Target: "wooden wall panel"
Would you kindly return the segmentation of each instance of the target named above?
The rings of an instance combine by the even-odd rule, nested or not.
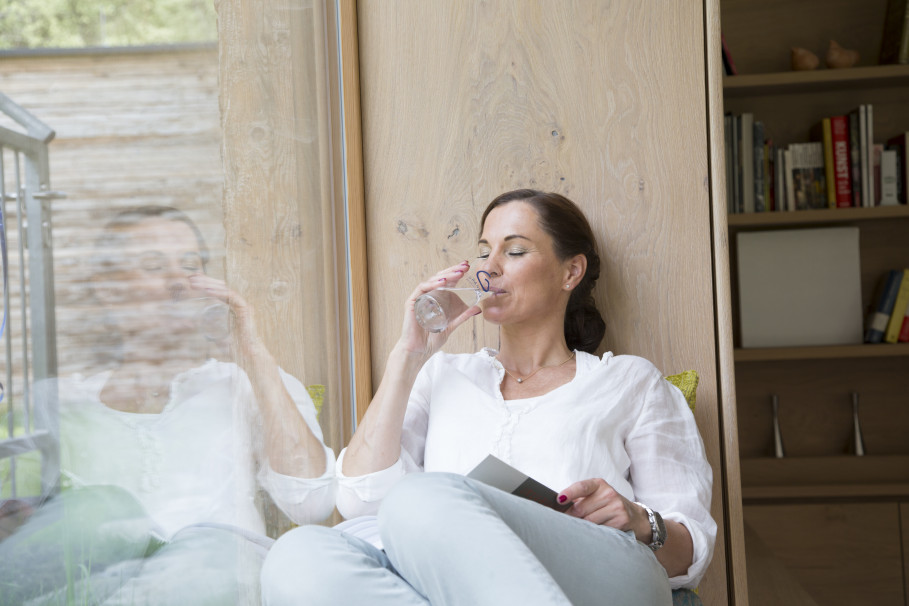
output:
[[[97,321],[103,309],[92,295],[89,258],[100,228],[119,211],[143,205],[168,205],[184,210],[199,226],[213,257],[207,271],[218,277],[224,277],[223,229],[221,206],[222,180],[218,99],[218,58],[214,48],[202,47],[194,50],[108,51],[93,53],[6,53],[0,61],[0,90],[56,131],[49,147],[51,186],[68,196],[52,203],[59,373],[63,376],[101,371],[109,362],[108,327]],[[186,352],[170,352],[174,357],[196,355],[188,344]],[[0,123],[12,128],[12,124],[0,116]]]
[[[723,526],[710,225],[703,8],[699,3],[665,2],[656,7],[634,2],[451,2],[359,2],[360,57],[373,363],[374,375],[381,376],[387,354],[398,336],[404,299],[419,281],[446,266],[474,257],[480,212],[496,194],[523,186],[564,193],[584,207],[598,234],[604,268],[596,296],[608,324],[603,349],[645,356],[668,373],[694,368],[702,374],[696,415],[716,477],[714,512],[721,528],[713,565],[701,591],[707,604],[727,603]],[[471,351],[496,344],[496,328],[476,320],[453,335],[448,351]]]
[[[746,524],[772,556],[818,604],[828,606],[866,604],[898,606],[904,604],[900,537],[898,504],[892,502],[801,505],[751,505],[744,508]],[[751,601],[752,606],[774,606],[780,602]],[[752,595],[760,595],[760,588],[756,587]],[[749,567],[752,548],[749,544]]]

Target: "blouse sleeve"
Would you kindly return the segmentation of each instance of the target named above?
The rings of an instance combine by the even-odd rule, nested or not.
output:
[[[302,478],[281,474],[273,470],[266,460],[257,474],[259,483],[269,494],[281,510],[295,523],[302,524],[318,522],[328,517],[334,508],[336,495],[335,462],[334,452],[325,445],[321,428],[318,422],[316,410],[311,398],[303,385],[298,380],[282,370],[279,370],[283,383],[308,427],[320,442],[325,452],[326,466],[322,474],[314,478]]]
[[[341,515],[346,518],[376,514],[380,503],[395,482],[408,473],[423,471],[424,452],[429,418],[429,405],[432,388],[432,376],[439,359],[439,354],[435,354],[423,367],[418,374],[409,398],[403,424],[400,455],[397,461],[388,468],[360,476],[345,476],[342,470],[346,447],[339,455],[337,468],[338,486],[337,507]]]
[[[707,461],[704,447],[692,414],[681,392],[659,375],[647,390],[640,414],[626,438],[626,448],[631,462],[630,473],[635,499],[646,504],[667,519],[683,524],[690,533],[693,543],[693,561],[686,574],[670,578],[670,584],[673,589],[682,587],[696,588],[711,560],[718,528],[710,513],[712,482],[712,471]]]

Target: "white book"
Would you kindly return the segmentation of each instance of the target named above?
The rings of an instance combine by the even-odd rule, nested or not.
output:
[[[894,150],[884,150],[881,155],[881,206],[899,205],[897,194],[898,153]]]

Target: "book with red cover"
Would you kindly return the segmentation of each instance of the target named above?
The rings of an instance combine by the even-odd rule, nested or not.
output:
[[[850,161],[849,134],[849,119],[847,115],[830,117],[833,148],[834,182],[836,198],[836,207],[853,207],[852,184]]]

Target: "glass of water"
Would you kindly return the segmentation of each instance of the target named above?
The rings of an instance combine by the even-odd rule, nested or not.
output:
[[[470,276],[466,277],[469,286],[441,287],[418,297],[415,303],[415,312],[418,323],[426,330],[430,332],[441,332],[447,327],[450,321],[463,313],[469,308],[476,305],[481,301],[492,294],[489,290],[488,272],[479,271],[476,278]]]

